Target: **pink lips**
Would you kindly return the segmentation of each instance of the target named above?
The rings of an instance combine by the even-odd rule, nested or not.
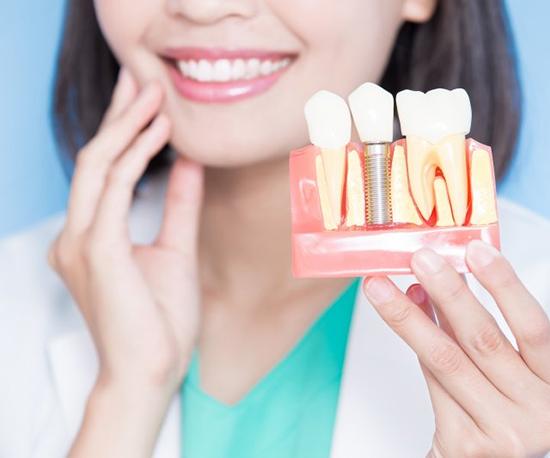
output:
[[[203,103],[231,103],[249,97],[253,97],[269,90],[289,67],[289,66],[269,75],[248,79],[235,80],[226,82],[200,82],[183,75],[177,66],[177,60],[193,60],[198,61],[202,59],[212,61],[220,59],[249,59],[270,60],[274,61],[294,56],[288,53],[270,52],[254,50],[228,50],[217,48],[179,48],[177,49],[169,49],[162,54],[168,59],[168,70],[174,84],[180,95],[190,100]]]

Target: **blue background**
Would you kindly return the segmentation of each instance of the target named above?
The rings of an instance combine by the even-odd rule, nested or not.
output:
[[[17,2],[2,0],[0,4],[0,55],[3,63],[0,75],[1,100],[0,117],[0,237],[22,229],[63,208],[66,203],[68,184],[58,160],[49,121],[49,107],[56,48],[59,41],[64,2],[60,0],[28,0]],[[546,0],[508,0],[512,25],[516,38],[524,96],[524,123],[521,135],[519,150],[509,174],[498,189],[502,194],[550,218],[550,148],[546,147],[547,130],[550,126],[550,86],[547,81],[550,70],[550,34],[546,18],[550,17],[550,3]]]

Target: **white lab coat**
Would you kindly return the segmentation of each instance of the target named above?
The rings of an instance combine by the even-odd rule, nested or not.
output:
[[[62,283],[47,265],[46,254],[49,245],[62,226],[64,215],[60,214],[28,231],[5,240],[0,247],[0,458],[52,458],[64,456],[79,428],[87,396],[93,384],[97,368],[96,354],[91,338],[77,309]],[[427,389],[414,353],[386,326],[359,291],[351,330],[334,433],[332,458],[374,457],[379,458],[424,457],[431,444],[434,422]],[[550,222],[508,201],[499,200],[503,250],[533,294],[550,312]],[[135,203],[129,219],[133,241],[144,243],[153,240],[161,217],[164,180],[156,179],[147,183]],[[155,458],[180,458],[179,398],[175,395],[155,450]],[[510,332],[488,294],[469,276],[471,287],[497,319],[510,338]],[[394,277],[403,290],[414,281],[413,276]]]

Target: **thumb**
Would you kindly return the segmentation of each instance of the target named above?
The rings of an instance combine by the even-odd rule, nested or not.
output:
[[[175,250],[184,255],[196,255],[196,249],[203,195],[204,167],[200,164],[178,156],[172,167],[166,193],[163,221],[157,239],[157,245]]]

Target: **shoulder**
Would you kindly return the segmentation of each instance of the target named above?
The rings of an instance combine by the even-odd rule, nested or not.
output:
[[[498,200],[502,252],[512,264],[520,277],[535,297],[550,311],[550,221],[539,215],[517,204],[505,199]]]

